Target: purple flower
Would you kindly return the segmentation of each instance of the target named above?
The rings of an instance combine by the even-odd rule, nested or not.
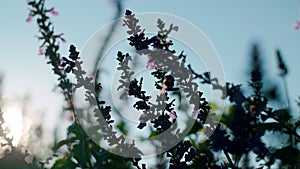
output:
[[[295,25],[294,28],[295,31],[298,31],[300,27],[300,21],[298,20]]]
[[[52,14],[52,15],[56,17],[60,14],[54,10],[54,7],[53,7],[48,10],[46,11]]]
[[[26,23],[31,23],[33,18],[33,15],[31,14],[30,13],[27,19],[26,18]]]
[[[59,39],[63,42],[61,43],[64,43],[67,41],[62,37],[64,34],[65,33],[60,33],[60,34],[54,36],[54,37]]]
[[[193,120],[194,119],[197,119],[198,115],[200,111],[200,109],[196,110],[195,110],[192,115]]]
[[[179,27],[177,26],[175,26],[171,28],[173,29],[173,30],[177,32],[179,29]]]
[[[41,55],[45,54],[45,47],[43,46],[42,45],[39,49],[39,55]]]
[[[68,93],[69,91],[66,87],[63,91],[63,92]]]
[[[148,60],[146,67],[147,70],[151,70],[155,68],[154,62],[152,61],[150,61]]]
[[[146,112],[145,110],[141,115],[140,118],[144,118],[147,117]]]
[[[169,115],[172,119],[176,119],[177,117],[176,112],[175,111],[171,111],[169,114]]]
[[[151,56],[148,55],[148,59],[146,67],[147,70],[151,70],[155,68],[155,65],[153,60]]]
[[[60,58],[58,65],[58,69],[63,70],[64,68],[64,61],[61,59]]]
[[[66,40],[64,38],[60,38],[62,42],[62,43],[66,43]]]

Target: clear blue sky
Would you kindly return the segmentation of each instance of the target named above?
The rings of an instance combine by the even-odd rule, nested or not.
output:
[[[266,67],[270,70],[269,73],[275,75],[273,80],[279,80],[276,75],[278,74],[277,65],[275,58],[275,49],[280,48],[284,54],[284,58],[289,67],[290,72],[288,78],[289,91],[292,105],[297,97],[300,96],[299,80],[300,50],[300,32],[294,32],[293,27],[297,19],[300,19],[300,2],[296,0],[285,1],[279,0],[256,0],[248,1],[230,0],[226,1],[210,0],[173,1],[159,0],[146,1],[130,0],[125,0],[124,5],[126,9],[130,9],[135,12],[163,12],[181,17],[189,21],[198,27],[206,34],[213,44],[218,52],[224,67],[227,80],[247,85],[247,80],[244,76],[247,72],[249,64],[249,54],[251,45],[254,41],[260,43],[263,55],[266,59]],[[0,44],[1,53],[0,72],[5,75],[4,88],[4,96],[9,99],[29,93],[32,99],[33,110],[38,110],[46,113],[44,118],[52,120],[59,115],[63,98],[59,94],[51,92],[57,82],[45,60],[42,56],[37,56],[39,44],[34,36],[38,34],[35,23],[29,24],[25,23],[28,13],[26,4],[26,0],[10,1],[2,1],[0,8],[0,24],[1,22],[0,35],[1,39]],[[62,46],[61,54],[66,55],[68,50],[68,45],[71,43],[75,44],[80,50],[91,35],[102,26],[110,21],[114,15],[114,9],[108,0],[94,1],[48,0],[48,7],[56,6],[55,9],[60,13],[59,17],[53,19],[57,32],[64,32],[67,40],[66,44]]]

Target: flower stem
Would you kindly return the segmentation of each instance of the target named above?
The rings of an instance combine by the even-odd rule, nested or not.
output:
[[[282,80],[284,91],[285,98],[286,102],[286,108],[291,116],[293,116],[291,112],[291,108],[290,104],[289,95],[287,83],[286,76],[282,76],[281,78]],[[289,137],[290,143],[292,147],[294,147],[294,143],[293,134],[290,134]],[[289,119],[288,124],[291,124],[291,120],[290,121]]]
[[[225,150],[223,150],[226,157],[231,167],[234,168],[234,165],[230,157],[228,152]]]

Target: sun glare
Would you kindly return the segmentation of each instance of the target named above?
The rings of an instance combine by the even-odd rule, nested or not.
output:
[[[11,106],[4,109],[3,117],[5,122],[3,126],[5,128],[9,128],[9,132],[10,131],[6,137],[13,138],[13,140],[12,142],[14,146],[17,146],[22,136],[23,122],[22,112],[19,107],[13,106]]]

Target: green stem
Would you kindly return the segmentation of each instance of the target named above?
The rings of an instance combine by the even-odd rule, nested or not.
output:
[[[289,94],[288,89],[287,82],[285,77],[282,77],[282,79],[284,91],[286,103],[287,108],[290,113],[290,105]]]
[[[286,107],[290,115],[292,115],[291,112],[291,108],[290,104],[289,95],[287,83],[287,81],[285,77],[286,76],[282,76],[281,78],[283,83],[284,93],[286,101]],[[293,134],[290,134],[289,137],[290,143],[292,147],[294,147],[294,143]],[[291,120],[289,120],[288,123],[291,124]]]
[[[232,168],[235,168],[233,163],[230,157],[228,152],[225,150],[223,150],[226,157],[229,163]]]

